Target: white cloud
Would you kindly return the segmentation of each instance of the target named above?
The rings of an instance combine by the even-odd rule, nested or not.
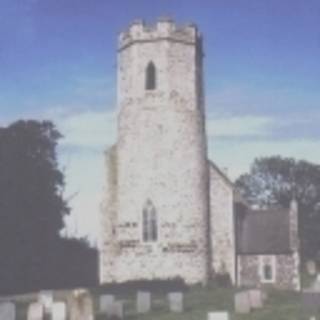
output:
[[[92,241],[97,240],[99,232],[100,205],[103,199],[103,192],[105,172],[103,150],[100,152],[81,151],[69,153],[65,150],[60,155],[60,161],[66,168],[65,172],[66,184],[65,196],[69,201],[69,205],[72,210],[70,216],[67,217],[66,222],[67,234],[75,236],[83,236],[88,235]]]
[[[71,215],[66,219],[67,231],[68,234],[78,236],[88,235],[92,241],[96,241],[98,236],[100,207],[103,197],[103,192],[105,171],[104,164],[104,150],[115,142],[115,135],[116,117],[114,112],[90,111],[85,111],[66,115],[57,112],[55,121],[59,130],[65,137],[61,142],[59,149],[59,160],[62,167],[65,168],[66,186],[66,197],[73,196],[69,204],[72,209]]]
[[[116,131],[116,112],[100,111],[88,111],[84,110],[66,114],[57,109],[56,123],[59,129],[65,136],[60,153],[60,161],[66,168],[66,180],[67,184],[66,191],[67,196],[77,193],[70,203],[73,209],[72,214],[67,220],[68,232],[79,235],[89,235],[92,240],[98,240],[99,226],[100,205],[103,199],[105,170],[103,152],[107,146],[115,143]],[[309,140],[272,140],[269,135],[274,125],[279,125],[275,119],[261,116],[221,117],[209,116],[207,123],[207,127],[209,139],[209,155],[219,166],[228,168],[230,176],[233,180],[243,173],[249,170],[250,165],[255,157],[279,154],[279,155],[305,159],[311,161],[320,163],[320,148],[320,142]],[[77,147],[73,151],[72,147]],[[258,137],[258,140],[252,137]]]
[[[113,143],[115,140],[115,134],[116,118],[114,112],[100,112],[89,111],[67,116],[58,121],[58,127],[64,136],[65,137],[62,141],[62,146],[69,146],[102,148]]]
[[[103,101],[107,101],[114,98],[116,89],[115,88],[114,77],[110,75],[96,76],[92,77],[82,75],[84,76],[79,76],[74,79],[74,93],[80,97],[88,97],[97,99],[98,98],[103,99]]]
[[[237,116],[221,118],[218,117],[216,118],[212,116],[207,119],[206,125],[207,135],[217,137],[230,137],[253,136],[266,136],[270,134],[270,130],[275,121],[271,117],[255,116]]]
[[[65,168],[66,182],[66,197],[74,196],[70,202],[72,213],[67,219],[68,232],[75,235],[89,235],[92,240],[97,240],[99,232],[99,224],[100,205],[103,199],[105,170],[103,153],[105,149],[116,141],[116,112],[112,111],[90,110],[81,106],[65,108],[64,106],[57,106],[50,109],[40,116],[38,115],[37,119],[52,119],[65,138],[61,140],[59,148],[59,160],[61,167]],[[298,158],[320,163],[320,143],[316,140],[298,139],[292,140],[284,139],[280,140],[272,139],[274,129],[286,125],[294,125],[298,129],[300,124],[306,121],[313,121],[314,117],[300,118],[292,115],[283,122],[273,117],[246,115],[240,116],[209,114],[206,125],[209,141],[209,157],[222,168],[227,167],[230,177],[234,180],[241,174],[247,171],[254,158],[261,156],[279,155]]]
[[[228,140],[222,141],[218,139],[209,139],[209,157],[222,167],[227,167],[231,179],[234,180],[241,174],[249,171],[250,165],[256,157],[279,155],[285,157],[292,157],[298,159],[304,159],[311,162],[320,163],[320,142],[316,140],[295,139],[293,140],[275,140],[248,141]]]

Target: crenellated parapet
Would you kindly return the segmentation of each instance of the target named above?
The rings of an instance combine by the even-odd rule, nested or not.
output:
[[[166,18],[161,18],[153,25],[146,25],[143,20],[135,20],[131,25],[127,31],[121,33],[119,37],[119,45],[118,49],[121,50],[135,43],[148,42],[163,40],[168,40],[174,42],[181,42],[194,45],[201,36],[195,24],[191,24],[180,26],[176,25],[172,19]]]

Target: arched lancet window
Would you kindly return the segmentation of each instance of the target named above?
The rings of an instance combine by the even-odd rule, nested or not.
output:
[[[146,90],[152,90],[156,89],[156,70],[155,66],[153,62],[149,62],[146,69],[146,81],[145,86]]]
[[[157,240],[158,236],[157,223],[157,213],[155,208],[151,200],[148,199],[145,204],[143,208],[143,241],[148,242],[158,241]]]

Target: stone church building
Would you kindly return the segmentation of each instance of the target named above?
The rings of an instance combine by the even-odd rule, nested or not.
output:
[[[118,46],[118,120],[117,142],[105,152],[106,172],[106,187],[102,209],[102,241],[100,251],[100,283],[121,282],[133,280],[183,278],[187,284],[205,283],[212,277],[228,274],[233,284],[255,286],[266,284],[282,288],[300,289],[299,266],[299,248],[297,232],[297,210],[282,210],[276,213],[278,220],[273,222],[265,212],[252,213],[238,197],[230,180],[208,157],[205,123],[202,38],[195,25],[178,26],[169,19],[161,19],[153,26],[146,26],[140,21],[134,22],[127,31],[120,34]],[[275,232],[279,237],[273,238]],[[259,232],[268,230],[265,234]]]

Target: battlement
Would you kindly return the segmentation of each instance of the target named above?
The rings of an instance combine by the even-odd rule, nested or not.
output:
[[[200,35],[196,26],[197,25],[191,24],[181,26],[177,26],[174,21],[169,18],[159,18],[155,25],[146,25],[143,20],[136,20],[132,23],[127,31],[121,33],[119,37],[119,51],[129,46],[134,43],[139,42],[149,42],[161,40],[170,40],[176,42],[183,42],[187,44],[196,44],[197,40],[200,36]]]

